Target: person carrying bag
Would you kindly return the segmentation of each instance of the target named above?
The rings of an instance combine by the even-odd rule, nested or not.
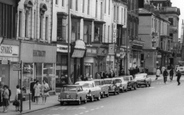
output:
[[[14,107],[15,105],[15,110],[18,111],[19,111],[20,101],[21,91],[19,85],[17,85],[16,88],[17,88],[14,102],[13,103]]]

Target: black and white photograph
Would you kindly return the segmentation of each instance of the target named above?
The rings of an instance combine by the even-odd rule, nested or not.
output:
[[[0,0],[0,115],[184,115],[184,0]]]

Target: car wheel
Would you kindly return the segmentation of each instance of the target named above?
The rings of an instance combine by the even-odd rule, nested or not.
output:
[[[101,95],[100,93],[96,99],[99,100],[101,99]]]
[[[64,105],[64,102],[60,102],[60,105]]]
[[[136,90],[136,86],[138,85],[134,85],[134,90]]]
[[[128,89],[126,89],[128,88],[124,89],[124,92],[127,92]]]
[[[84,100],[84,103],[87,103],[87,95]]]
[[[149,87],[151,87],[151,81],[149,84]]]
[[[82,101],[81,97],[79,101],[78,100],[78,105],[81,105]]]
[[[106,97],[109,97],[109,91],[106,95]]]
[[[94,100],[94,96],[92,94],[91,98],[91,102],[95,101]]]

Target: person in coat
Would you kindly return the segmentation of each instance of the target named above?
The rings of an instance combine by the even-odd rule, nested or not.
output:
[[[35,93],[34,86],[36,82],[36,79],[34,79],[35,80],[30,83],[30,90],[32,97],[32,102],[35,102],[35,96],[34,98]]]
[[[174,71],[171,67],[171,69],[169,73],[170,77],[170,81],[174,80],[173,79]]]
[[[177,76],[177,80],[179,86],[180,84],[181,73],[180,70],[178,70],[176,76]]]
[[[160,77],[161,72],[159,68],[157,68],[156,72],[156,76],[155,80],[159,79],[157,78]]]
[[[37,79],[35,86],[34,84],[35,96],[34,94],[35,98],[36,104],[38,104],[39,98],[41,95],[41,86],[38,80]]]
[[[167,80],[168,73],[166,68],[163,72],[164,83],[166,84]]]

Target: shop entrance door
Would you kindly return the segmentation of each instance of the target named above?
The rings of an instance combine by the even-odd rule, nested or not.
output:
[[[10,72],[10,66],[8,65],[0,65],[0,80],[5,84],[3,85],[8,85],[9,87],[10,83],[10,75],[9,70]]]

